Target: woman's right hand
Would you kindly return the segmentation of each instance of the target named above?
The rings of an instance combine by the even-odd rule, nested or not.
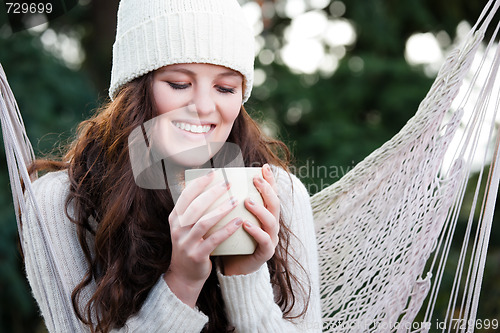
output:
[[[182,192],[173,210],[169,216],[169,220],[172,245],[172,252],[170,265],[168,271],[164,274],[164,278],[170,289],[178,298],[189,306],[194,307],[201,290],[212,269],[210,254],[215,248],[230,236],[241,226],[242,220],[238,218],[233,219],[223,228],[214,233],[205,239],[204,237],[208,230],[236,207],[237,203],[233,197],[229,199],[217,208],[205,214],[205,210],[230,188],[230,184],[223,182],[206,189],[214,177],[214,173],[212,172],[189,183]]]

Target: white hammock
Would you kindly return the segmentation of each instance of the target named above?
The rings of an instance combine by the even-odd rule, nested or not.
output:
[[[475,325],[456,325],[475,322],[495,202],[499,183],[498,138],[494,121],[499,102],[497,76],[500,59],[500,48],[491,41],[485,50],[494,52],[493,66],[480,66],[479,70],[487,71],[485,82],[479,82],[479,71],[473,76],[473,84],[482,86],[480,96],[472,100],[470,90],[457,110],[452,112],[451,106],[481,44],[484,34],[500,3],[490,0],[461,49],[451,52],[416,114],[396,136],[370,155],[340,180],[311,198],[318,238],[324,332],[424,332],[437,323],[433,316],[434,306],[439,289],[474,156],[477,152],[479,134],[488,136],[490,142],[497,137],[483,201],[479,200],[479,186],[484,178],[481,170],[452,290],[446,317],[446,330],[473,332]],[[10,180],[16,211],[25,209],[25,198],[21,189],[21,178],[26,186],[27,200],[32,200],[37,210],[26,168],[34,158],[32,147],[26,135],[19,110],[0,64],[0,105],[2,130],[9,169]],[[445,154],[450,154],[450,143],[469,104],[474,106],[451,165],[445,170],[443,164]],[[423,306],[426,299],[427,308],[420,322],[414,320]],[[473,219],[476,205],[482,208],[479,220]],[[50,242],[46,242],[49,255],[53,253]],[[486,152],[482,158],[483,164],[488,162]],[[476,235],[469,245],[475,227]],[[60,272],[55,266],[52,272]]]
[[[492,67],[479,69],[487,72],[485,82],[478,82],[479,72],[475,74],[473,84],[482,86],[479,98],[470,100],[470,91],[456,112],[450,108],[470,67],[488,26],[500,3],[490,1],[460,50],[453,51],[446,60],[428,94],[420,105],[416,114],[397,135],[365,159],[339,181],[313,196],[311,200],[315,219],[319,248],[322,307],[325,332],[387,332],[428,331],[430,327],[462,332],[474,330],[477,308],[499,180],[497,140],[479,220],[474,222],[473,214],[478,203],[479,188],[483,175],[481,171],[457,269],[447,315],[439,321],[433,320],[433,309],[465,191],[473,158],[477,151],[479,135],[488,135],[488,143],[496,134],[494,121],[498,107],[498,85],[496,81],[500,54],[500,48],[491,41],[486,50],[495,52]],[[473,111],[451,166],[445,173],[441,165],[466,108],[472,103]],[[413,322],[427,296],[429,300],[423,321]],[[460,299],[458,293],[461,279],[465,279],[465,291]],[[474,226],[478,233],[472,245],[468,243]],[[432,252],[436,252],[430,268],[425,270]],[[466,258],[472,258],[465,273]],[[484,155],[482,159],[484,165],[488,156]]]

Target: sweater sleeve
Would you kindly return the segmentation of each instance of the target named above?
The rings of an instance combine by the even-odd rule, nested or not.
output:
[[[284,319],[281,309],[275,302],[273,290],[267,265],[263,265],[258,271],[247,275],[225,276],[218,271],[218,276],[229,320],[235,327],[237,332],[321,332],[322,327],[319,290],[319,273],[317,253],[317,246],[309,195],[304,185],[293,175],[288,175],[284,170],[273,167],[273,172],[277,181],[278,193],[281,203],[281,213],[285,222],[294,235],[290,240],[289,252],[296,258],[302,269],[294,262],[290,261],[290,269],[299,280],[300,286],[292,282],[297,299],[291,315],[297,315],[307,302],[307,294],[310,295],[305,316],[292,320]],[[301,286],[305,292],[301,291]]]
[[[45,175],[33,183],[34,196],[41,216],[37,218],[35,206],[27,196],[27,209],[22,216],[23,250],[27,277],[49,332],[88,332],[91,330],[79,320],[74,312],[71,300],[71,293],[85,275],[87,266],[84,256],[76,235],[76,227],[65,215],[65,201],[70,189],[66,170]],[[208,317],[180,301],[170,290],[164,280],[160,278],[150,292],[140,311],[129,319],[124,327],[113,332],[200,332],[208,321]],[[82,303],[90,299],[96,287],[92,284],[86,288],[82,294]]]

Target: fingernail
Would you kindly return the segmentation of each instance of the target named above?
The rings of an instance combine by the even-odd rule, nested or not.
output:
[[[236,206],[238,201],[237,200],[236,198],[232,197],[231,198],[230,202],[232,206]]]
[[[226,181],[223,181],[221,184],[222,187],[228,189],[230,188],[230,183]]]
[[[251,205],[255,205],[255,202],[250,198],[248,198],[248,203]]]
[[[264,169],[267,175],[271,175],[272,172],[271,171],[270,167],[267,163],[264,165]]]
[[[264,180],[260,177],[256,177],[256,179],[258,183],[263,184]]]
[[[237,218],[234,222],[235,225],[238,226],[242,225],[243,224],[243,220],[241,218]]]
[[[245,226],[248,228],[252,228],[253,226],[249,221],[245,221]]]

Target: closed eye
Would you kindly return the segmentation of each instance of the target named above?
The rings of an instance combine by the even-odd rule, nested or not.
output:
[[[234,88],[230,88],[219,86],[216,87],[219,92],[224,93],[229,93],[233,94],[235,93],[235,89]]]
[[[188,83],[183,84],[171,82],[167,82],[170,86],[172,88],[176,90],[179,90],[188,88],[191,85]]]

